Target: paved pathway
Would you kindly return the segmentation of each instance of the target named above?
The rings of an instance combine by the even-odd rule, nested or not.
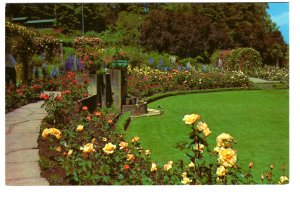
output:
[[[38,162],[39,158],[38,151],[38,146],[37,141],[40,131],[40,127],[41,121],[46,115],[45,110],[41,108],[43,101],[40,101],[36,103],[32,103],[17,109],[9,113],[5,114],[5,151],[6,185],[49,185],[46,179],[40,176],[40,170]]]

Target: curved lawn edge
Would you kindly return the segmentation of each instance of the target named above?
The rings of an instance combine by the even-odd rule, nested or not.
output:
[[[252,90],[262,90],[258,88],[248,87],[240,87],[238,88],[222,88],[210,89],[194,90],[180,91],[168,92],[156,94],[145,98],[144,100],[148,103],[150,103],[160,99],[172,96],[183,95],[189,94],[206,93],[214,92],[231,91],[235,91]]]

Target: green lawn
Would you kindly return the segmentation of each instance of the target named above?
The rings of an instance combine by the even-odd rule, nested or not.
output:
[[[137,118],[132,120],[128,129],[127,137],[130,139],[134,136],[139,136],[143,147],[151,150],[151,159],[161,165],[171,160],[184,159],[184,153],[175,147],[176,143],[184,140],[188,140],[189,127],[185,125],[182,119],[185,114],[197,113],[201,115],[201,120],[207,123],[212,133],[209,137],[209,145],[213,148],[216,144],[215,140],[218,135],[224,132],[229,133],[233,136],[238,143],[234,146],[238,151],[238,161],[241,166],[247,168],[249,161],[254,162],[253,173],[259,178],[261,174],[268,170],[271,163],[274,163],[274,172],[279,175],[282,163],[286,164],[288,171],[289,157],[289,99],[288,90],[259,90],[255,91],[237,91],[194,94],[168,97],[149,104],[148,107],[155,108],[159,105],[163,106],[164,110],[164,114],[160,116]]]

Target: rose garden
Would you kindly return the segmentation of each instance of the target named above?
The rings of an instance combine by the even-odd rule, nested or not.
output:
[[[6,144],[6,185],[35,185],[34,179],[43,179],[45,184],[54,185],[220,185],[263,184],[287,184],[289,180],[289,86],[288,50],[285,45],[280,46],[282,39],[276,31],[264,33],[265,47],[259,47],[259,41],[251,38],[248,44],[239,44],[217,45],[215,40],[228,39],[218,34],[204,39],[207,43],[195,47],[182,37],[178,36],[179,41],[173,45],[166,41],[171,38],[157,36],[151,41],[151,33],[164,30],[163,24],[158,31],[155,25],[151,31],[153,20],[161,21],[163,17],[183,17],[183,20],[192,20],[196,27],[197,23],[190,18],[193,12],[180,15],[181,11],[152,6],[149,13],[140,14],[127,7],[126,12],[142,16],[133,26],[139,35],[133,39],[139,41],[138,45],[130,43],[129,31],[119,35],[117,26],[101,33],[89,31],[82,35],[61,30],[42,30],[23,26],[6,19],[6,53],[15,56],[16,83],[9,81],[5,86]],[[35,159],[28,161],[33,164],[36,177],[27,176],[22,161],[27,158],[21,156],[18,162],[15,155],[24,150],[26,154],[34,154]],[[116,24],[128,29],[125,22],[133,16],[120,11]],[[17,139],[24,144],[28,143],[27,138],[36,143],[34,152],[31,146],[25,148],[13,141]],[[209,35],[222,29],[212,26]],[[36,127],[38,132],[32,137],[28,137]],[[29,123],[34,115],[34,126]],[[276,38],[272,46],[272,34]],[[14,168],[16,162],[21,164]],[[195,14],[202,16],[200,11]],[[26,110],[31,111],[28,116]]]

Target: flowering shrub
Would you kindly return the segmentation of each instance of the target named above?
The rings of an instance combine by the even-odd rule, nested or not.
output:
[[[232,50],[228,53],[228,54],[224,56],[224,65],[226,69],[231,70],[240,70],[244,72],[247,72],[249,69],[250,71],[254,68],[257,68],[262,66],[262,60],[261,56],[259,52],[252,48],[236,48]]]
[[[41,93],[43,89],[42,86],[37,83],[32,83],[32,85],[27,85],[26,83],[19,85],[16,86],[12,85],[10,85],[6,86],[5,91],[5,111],[7,112],[12,111],[12,110],[32,102],[39,100],[40,93]]]
[[[73,46],[75,49],[77,57],[80,59],[81,64],[83,64],[87,70],[92,72],[96,70],[95,66],[100,65],[104,62],[103,61],[101,54],[103,51],[102,47],[103,43],[101,39],[96,37],[90,37],[82,36],[80,37],[76,37],[73,42]]]
[[[157,69],[152,69],[147,67],[142,69],[134,68],[135,69],[129,68],[128,70],[129,74],[128,79],[128,93],[135,96],[140,98],[152,95],[157,93],[170,92],[168,91],[189,90],[209,89],[218,88],[241,87],[248,87],[248,81],[247,77],[242,72],[238,71],[227,71],[221,72],[217,71],[205,72],[205,73],[195,70],[189,70],[183,71],[173,70],[169,72],[161,71]]]
[[[269,66],[267,66],[260,68],[256,68],[250,73],[249,74],[254,77],[260,78],[272,81],[278,81],[289,82],[289,70],[284,68],[277,68]]]
[[[79,83],[75,78],[75,73],[68,72],[64,77],[57,81],[53,80],[52,82],[56,84],[61,92],[58,96],[53,94],[49,95],[41,94],[41,98],[45,100],[44,104],[42,105],[48,113],[47,120],[48,122],[53,123],[58,125],[67,123],[69,121],[68,118],[70,116],[74,116],[74,113],[77,113],[79,109],[79,100],[83,98],[88,96],[87,87],[87,82],[83,84]]]

